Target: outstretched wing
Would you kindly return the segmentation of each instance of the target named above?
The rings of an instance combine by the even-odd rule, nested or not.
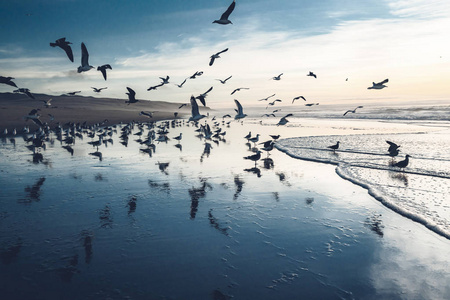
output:
[[[242,114],[243,112],[243,108],[241,104],[240,104],[238,100],[234,99],[236,105],[238,110],[238,114]]]
[[[89,54],[86,47],[84,43],[81,43],[81,49],[82,53],[81,64],[83,66],[87,66],[89,65],[88,61],[89,57]]]
[[[233,0],[232,4],[228,7],[228,8],[222,15],[220,19],[223,20],[228,20],[229,15],[232,13],[235,7],[235,1]]]
[[[388,82],[390,80],[386,79],[376,84],[377,85],[382,85]]]
[[[191,107],[192,117],[199,115],[199,110],[198,105],[196,101],[194,96],[191,96],[190,101]]]
[[[210,87],[204,94],[206,94],[210,92],[213,88],[214,87]]]

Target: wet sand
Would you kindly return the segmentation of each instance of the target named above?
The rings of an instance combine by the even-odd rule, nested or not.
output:
[[[179,106],[183,103],[172,103],[157,101],[139,100],[141,101],[129,105],[125,103],[125,99],[98,98],[79,96],[52,96],[41,94],[34,94],[36,99],[32,99],[23,94],[9,93],[0,93],[0,129],[2,132],[6,128],[9,132],[15,128],[19,130],[28,125],[32,129],[38,127],[30,120],[26,120],[25,117],[31,110],[39,108],[40,120],[50,125],[59,123],[64,124],[70,122],[77,123],[96,124],[108,120],[108,124],[126,123],[132,121],[155,121],[171,119],[175,119],[174,112],[178,113],[177,118],[182,118],[190,115],[190,104],[179,110]],[[142,111],[154,112],[153,118],[138,114]],[[52,97],[51,107],[45,107],[44,102]],[[53,122],[49,114],[54,116]]]

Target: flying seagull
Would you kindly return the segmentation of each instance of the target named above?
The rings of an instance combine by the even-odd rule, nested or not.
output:
[[[72,62],[74,62],[73,54],[72,50],[70,46],[71,42],[66,41],[66,38],[64,37],[59,39],[58,39],[54,42],[56,43],[50,43],[50,46],[55,47],[59,47],[65,51],[68,57],[71,61]]]
[[[50,100],[40,100],[45,104],[43,105],[47,108],[51,106],[51,104],[52,98],[48,99]]]
[[[207,116],[204,115],[201,115],[199,112],[199,108],[195,98],[194,96],[191,96],[190,100],[191,106],[191,116],[188,121],[195,121],[195,122]]]
[[[317,75],[310,71],[308,75],[307,73],[307,76],[311,76],[315,78],[317,78]]]
[[[200,96],[194,97],[199,100],[200,100],[204,107],[205,105],[206,107],[206,102],[205,100],[207,95],[213,88],[214,87],[210,87],[206,92],[199,95]]]
[[[227,81],[233,76],[229,76],[229,77],[223,80],[219,79],[215,79],[219,81],[223,84],[227,83],[225,82]]]
[[[358,108],[363,108],[363,106],[358,106],[354,109],[352,110],[348,110],[342,115],[344,116],[348,113],[355,113]]]
[[[153,118],[153,113],[155,112],[150,112],[142,111],[138,114],[140,115],[144,115],[150,118]]]
[[[368,89],[382,89],[388,86],[384,85],[386,83],[390,80],[386,79],[382,81],[377,83],[373,82],[372,84],[374,85],[371,87],[366,88]]]
[[[0,76],[0,83],[6,84],[14,87],[17,87],[17,85],[12,81],[13,77],[8,77]]]
[[[82,41],[81,46],[82,55],[81,62],[81,66],[78,67],[78,73],[88,71],[94,67],[90,65],[89,64],[88,59],[89,61],[89,54],[86,47],[84,43]]]
[[[266,101],[270,98],[275,96],[277,94],[273,94],[265,98],[258,100],[259,101]]]
[[[399,150],[397,149],[400,148],[400,145],[397,145],[396,143],[389,141],[386,140],[386,142],[390,145],[388,149],[388,151],[391,156],[395,156],[398,155]]]
[[[94,92],[99,93],[104,89],[107,89],[107,87],[101,88],[90,87],[92,88]]]
[[[112,70],[112,67],[108,64],[104,64],[106,65],[98,66],[97,70],[101,72],[105,80],[107,80],[107,76],[106,69],[108,69]]]
[[[276,125],[278,126],[287,124],[290,121],[286,118],[294,115],[290,113],[291,114],[288,114],[281,118],[277,124]]]
[[[161,83],[158,85],[149,87],[147,90],[147,91],[154,90],[155,90],[159,87],[163,86],[164,84],[165,83]]]
[[[237,107],[238,108],[234,110],[238,113],[235,116],[235,118],[236,120],[244,118],[248,115],[243,113],[243,108],[241,104],[240,104],[238,100],[234,99],[235,103]]]
[[[217,23],[223,25],[232,24],[232,22],[228,20],[229,16],[233,11],[235,7],[235,0],[233,0],[233,1],[226,11],[223,13],[219,20],[212,21],[214,22],[212,23]]]
[[[182,87],[186,81],[188,79],[184,79],[184,81],[180,84],[176,84],[179,88],[183,88]]]
[[[73,96],[77,93],[81,93],[81,91],[73,91],[75,92],[70,92],[66,94],[72,96]]]
[[[196,71],[191,77],[190,75],[190,79],[195,79],[197,75],[198,76],[201,76],[203,73],[203,71]]]
[[[132,103],[135,103],[139,101],[136,99],[135,98],[135,94],[136,94],[134,90],[128,87],[127,86],[128,93],[126,93],[128,96],[128,101],[126,101],[124,102],[129,104],[128,105]]]
[[[247,90],[250,88],[240,87],[242,88],[238,88],[234,90],[233,91],[231,94],[232,95],[236,92],[241,90],[242,89],[247,89]]]
[[[209,66],[212,66],[215,60],[215,59],[220,58],[220,54],[225,52],[228,51],[228,48],[225,49],[212,55],[210,58]]]
[[[159,77],[162,81],[163,86],[164,84],[168,84],[169,82],[169,78],[171,78],[167,75],[164,79],[164,77]]]
[[[278,80],[276,81],[281,80],[281,75],[282,77],[283,73],[282,73],[277,76],[271,78],[274,80]]]
[[[268,103],[268,107],[267,105],[266,109],[270,106],[274,106],[276,102],[282,102],[282,100],[281,99],[277,99],[273,101]]]
[[[305,101],[307,100],[302,96],[298,96],[294,98],[293,97],[292,103],[295,103],[293,102],[299,99],[303,99]]]
[[[13,91],[13,92],[18,93],[22,93],[26,94],[29,98],[34,99],[36,98],[33,96],[28,88],[20,88],[18,89]]]

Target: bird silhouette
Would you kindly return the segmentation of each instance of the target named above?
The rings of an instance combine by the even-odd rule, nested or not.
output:
[[[228,51],[228,48],[225,49],[212,55],[210,58],[209,66],[212,66],[215,60],[215,59],[220,58],[220,54],[225,52]]]
[[[230,15],[233,11],[236,5],[235,0],[233,0],[233,1],[228,8],[221,16],[219,20],[216,20],[212,22],[215,23],[223,25],[232,24],[232,22],[228,19]]]
[[[373,83],[372,87],[368,87],[367,89],[382,89],[386,87],[388,87],[384,84],[386,83],[390,80],[386,79],[382,81],[377,83],[373,82],[372,85]]]
[[[93,66],[89,65],[89,54],[86,47],[84,43],[81,43],[81,49],[82,53],[81,62],[81,66],[78,67],[78,73],[88,71],[93,68],[94,68]]]
[[[107,80],[107,74],[106,69],[108,69],[112,70],[112,67],[108,64],[104,64],[106,65],[98,66],[97,69],[99,72],[100,70],[105,80]]]
[[[57,39],[54,43],[50,43],[50,46],[55,47],[59,47],[64,50],[66,54],[71,61],[72,62],[74,62],[73,54],[72,50],[70,46],[71,42],[66,41],[66,39],[64,36],[63,38]]]

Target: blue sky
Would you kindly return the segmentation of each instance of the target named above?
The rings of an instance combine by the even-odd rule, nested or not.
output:
[[[0,44],[0,75],[14,77],[17,84],[36,93],[59,94],[80,89],[85,96],[96,96],[90,87],[108,87],[99,96],[124,99],[127,85],[136,90],[138,99],[188,102],[191,94],[197,95],[214,86],[208,98],[209,106],[234,106],[233,98],[250,105],[265,105],[257,100],[274,93],[287,104],[294,96],[302,95],[314,102],[327,103],[365,100],[370,101],[448,100],[450,71],[450,33],[450,4],[446,1],[403,0],[327,1],[236,1],[236,8],[229,18],[234,24],[224,26],[213,24],[233,1],[227,0],[170,1],[143,1],[30,0],[2,2],[0,12],[1,35]],[[90,54],[90,64],[96,66],[108,63],[113,67],[106,83],[96,69],[79,75],[76,70],[80,63],[80,42],[85,43]],[[182,89],[171,84],[154,91],[147,91],[147,87],[160,83],[159,77],[171,76],[170,83],[180,83],[196,71],[203,71],[204,75],[194,80],[188,80]],[[49,47],[49,43],[63,36],[71,42],[75,60],[72,64],[61,49]],[[367,90],[372,81],[380,81],[389,77],[388,88],[379,91]],[[229,47],[212,66],[208,66],[209,55]],[[231,91],[239,86],[251,88],[231,96]],[[284,72],[282,80],[275,82],[269,78]],[[215,79],[223,79],[234,75],[224,86]],[[305,75],[312,70],[319,76],[316,80]],[[1,85],[0,92],[13,91],[9,86]]]

